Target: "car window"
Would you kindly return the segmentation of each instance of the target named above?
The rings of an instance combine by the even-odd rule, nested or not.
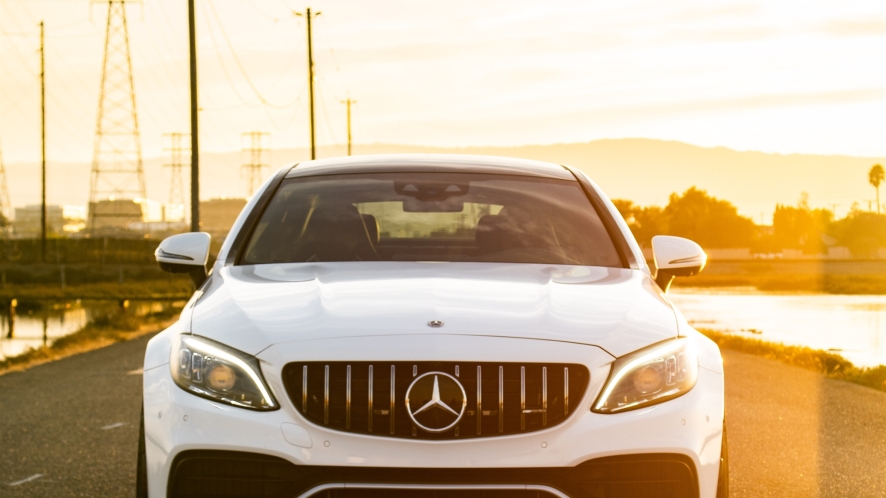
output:
[[[617,251],[600,218],[577,182],[531,177],[459,173],[377,173],[293,178],[283,182],[263,214],[250,239],[240,264],[254,264],[325,261],[450,261],[567,264],[610,267],[623,267]]]

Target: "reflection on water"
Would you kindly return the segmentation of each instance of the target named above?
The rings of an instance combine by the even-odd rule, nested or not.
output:
[[[35,307],[19,305],[12,314],[6,305],[0,313],[0,360],[21,354],[30,349],[52,344],[56,339],[78,331],[97,317],[105,317],[111,314],[120,312],[121,303],[117,301],[77,301],[66,302],[47,302]],[[167,301],[134,301],[127,304],[126,313],[141,316],[166,310],[171,306],[180,307],[181,303],[175,303]]]
[[[860,366],[874,366],[886,363],[886,296],[880,295],[779,294],[743,289],[706,289],[676,288],[668,294],[689,322],[697,328],[707,328],[735,333],[768,341],[834,351]]]

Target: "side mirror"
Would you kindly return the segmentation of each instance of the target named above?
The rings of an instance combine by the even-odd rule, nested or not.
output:
[[[672,236],[656,236],[652,238],[653,258],[657,270],[655,278],[656,282],[663,291],[667,292],[674,277],[695,275],[702,271],[706,263],[707,255],[698,244],[688,239]]]
[[[173,273],[188,273],[196,287],[200,287],[207,278],[206,264],[208,260],[211,236],[207,233],[201,232],[193,232],[175,235],[164,239],[155,251],[154,255],[162,270]]]

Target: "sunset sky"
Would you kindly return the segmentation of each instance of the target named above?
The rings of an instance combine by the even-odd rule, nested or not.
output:
[[[741,150],[883,156],[886,150],[886,1],[668,1],[463,1],[340,0],[312,2],[311,7],[322,14],[315,22],[318,140],[322,145],[345,142],[344,98],[354,98],[354,141],[444,146],[547,144],[624,137],[660,138]],[[197,0],[202,149],[208,152],[240,150],[243,131],[270,131],[273,148],[307,146],[308,136],[305,21],[291,14],[309,5],[291,0]],[[38,21],[46,22],[48,154],[52,161],[91,162],[107,7],[84,0],[2,0],[0,14],[0,142],[6,163],[39,161]],[[188,130],[187,15],[185,0],[147,0],[127,8],[144,157],[162,156],[162,133]]]

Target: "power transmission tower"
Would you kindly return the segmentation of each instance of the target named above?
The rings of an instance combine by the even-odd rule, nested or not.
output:
[[[248,177],[248,195],[250,198],[261,184],[262,178],[262,169],[270,166],[269,161],[265,162],[266,156],[270,151],[269,147],[265,147],[266,143],[270,138],[270,133],[254,131],[252,132],[246,132],[242,134],[243,139],[249,137],[250,147],[244,147],[242,151],[249,154],[249,162],[242,165]]]
[[[351,123],[351,105],[357,102],[351,99],[347,99],[341,102],[346,104],[347,110],[347,155],[350,156],[352,155],[352,146]]]
[[[185,194],[182,174],[182,170],[186,165],[183,159],[184,157],[183,152],[191,150],[189,146],[185,146],[183,139],[190,136],[188,134],[179,132],[172,132],[163,135],[164,139],[168,139],[170,146],[163,149],[165,152],[169,152],[170,156],[169,162],[163,165],[171,169],[171,177],[169,199],[169,204],[179,204],[185,207]]]
[[[94,144],[94,156],[91,174],[91,185],[89,211],[89,222],[90,232],[102,227],[124,228],[127,221],[141,221],[142,215],[132,201],[136,199],[146,199],[146,194],[133,80],[126,15],[126,2],[133,4],[133,0],[108,0],[106,36],[97,123]]]
[[[312,18],[321,15],[321,12],[311,13],[311,9],[307,7],[305,15],[299,12],[292,12],[297,16],[305,16],[307,23],[307,44],[308,66],[309,90],[310,135],[311,151],[311,160],[316,159],[315,127],[314,96],[314,68],[312,52],[312,33],[311,24]]]

